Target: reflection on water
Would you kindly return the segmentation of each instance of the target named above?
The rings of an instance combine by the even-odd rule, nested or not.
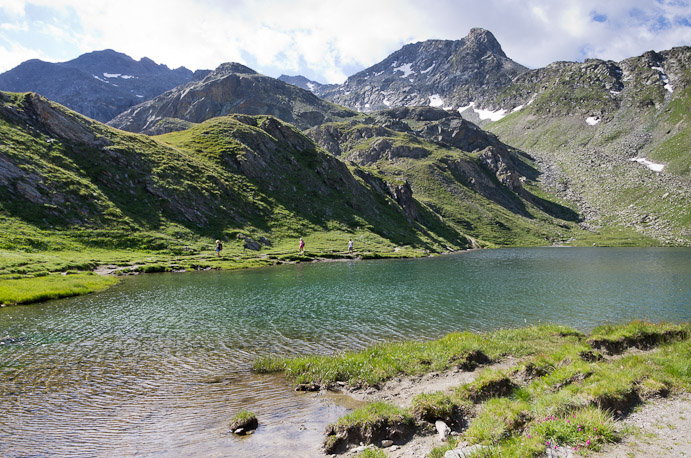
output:
[[[325,425],[342,415],[348,407],[316,394],[295,393],[280,377],[252,375],[248,367],[259,354],[330,353],[392,339],[430,339],[455,330],[484,330],[549,321],[587,330],[599,324],[640,319],[675,321],[691,320],[691,249],[515,249],[470,252],[452,256],[414,260],[344,262],[280,267],[238,272],[212,272],[189,274],[154,274],[131,278],[105,293],[36,305],[0,308],[0,456],[316,456]],[[253,437],[237,438],[226,431],[229,418],[243,407],[256,413],[262,424]]]

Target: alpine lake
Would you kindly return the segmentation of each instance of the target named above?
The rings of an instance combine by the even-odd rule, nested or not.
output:
[[[346,261],[290,265],[240,271],[152,274],[129,277],[105,292],[39,304],[0,308],[0,457],[198,456],[202,457],[319,456],[324,429],[354,405],[346,396],[295,392],[283,376],[252,373],[252,360],[263,355],[331,354],[391,340],[432,340],[453,331],[483,331],[548,322],[570,326],[585,332],[600,324],[641,320],[677,322],[691,320],[691,248],[524,248],[474,251],[421,259]],[[256,414],[261,425],[252,436],[236,436],[227,430],[230,417],[244,408]]]

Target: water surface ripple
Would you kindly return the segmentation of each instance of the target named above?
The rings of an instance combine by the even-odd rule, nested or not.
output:
[[[691,320],[691,249],[555,249],[486,250],[417,260],[342,262],[288,266],[235,272],[210,272],[187,274],[154,274],[131,278],[103,293],[34,305],[0,308],[0,456],[316,456],[324,427],[346,411],[346,406],[318,395],[294,393],[279,376],[257,376],[248,369],[258,355],[279,354],[331,353],[395,339],[431,339],[455,330],[481,331],[550,321],[586,331],[599,324],[640,319],[659,321]],[[227,433],[228,418],[243,407],[256,412],[262,425],[253,437],[237,438]]]

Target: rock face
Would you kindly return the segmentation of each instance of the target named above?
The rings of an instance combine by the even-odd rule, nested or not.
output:
[[[124,54],[109,50],[90,52],[68,62],[50,63],[35,59],[27,61],[0,75],[0,90],[16,92],[35,92],[93,119],[106,122],[127,109],[177,86],[202,77],[208,72],[193,72],[183,67],[172,70],[147,58],[136,61]]]
[[[109,122],[111,126],[132,132],[153,133],[160,133],[162,120],[172,118],[197,123],[216,117],[234,113],[254,115],[270,115],[303,129],[327,122],[343,120],[356,114],[345,108],[336,106],[317,97],[311,92],[260,74],[249,68],[237,63],[225,63],[200,81],[187,84],[169,91],[151,100],[136,106],[121,114]]]
[[[528,69],[508,58],[491,32],[476,27],[462,40],[430,40],[407,45],[395,52],[379,63],[348,78],[344,84],[336,86],[304,83],[320,97],[359,111],[366,112],[401,106],[427,106],[459,108],[474,102],[475,106],[490,109],[494,108],[492,101],[499,91],[511,82],[513,78]]]
[[[435,427],[437,431],[438,437],[440,441],[445,442],[450,434],[451,433],[451,429],[449,427],[445,422],[441,420],[437,420],[435,423]]]

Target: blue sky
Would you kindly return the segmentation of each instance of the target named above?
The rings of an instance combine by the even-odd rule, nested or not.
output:
[[[113,49],[137,59],[147,57],[173,68],[184,66],[193,70],[204,68],[213,69],[223,62],[240,62],[270,76],[302,74],[319,82],[340,83],[348,76],[381,60],[407,43],[432,39],[461,39],[474,27],[486,28],[495,35],[509,57],[533,69],[559,60],[579,61],[590,57],[617,60],[639,55],[648,50],[663,50],[691,44],[691,0],[486,0],[480,1],[450,0],[292,0],[118,0],[0,0],[0,73],[28,59],[36,58],[54,62],[65,61],[94,50]]]

